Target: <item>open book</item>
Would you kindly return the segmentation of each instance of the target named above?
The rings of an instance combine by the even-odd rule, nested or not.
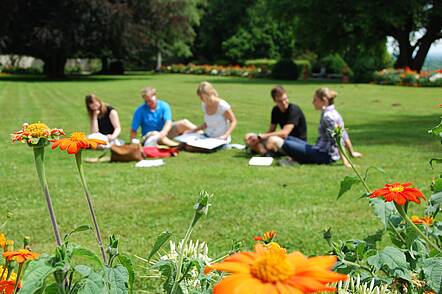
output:
[[[215,138],[211,138],[207,137],[203,134],[192,133],[188,133],[174,138],[174,140],[179,142],[184,143],[190,146],[211,150],[215,149],[223,145],[227,144],[227,142],[228,141]]]

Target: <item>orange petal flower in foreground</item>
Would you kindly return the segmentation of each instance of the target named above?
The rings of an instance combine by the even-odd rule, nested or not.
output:
[[[327,284],[342,280],[346,280],[348,276],[331,271],[331,269],[338,259],[334,256],[321,256],[309,258],[305,257],[302,253],[298,252],[287,254],[285,250],[279,246],[270,246],[262,244],[256,244],[254,252],[241,252],[228,257],[222,262],[206,267],[205,273],[215,270],[227,272],[232,274],[225,278],[215,286],[213,293],[217,294],[254,293],[258,294],[263,293],[292,293],[296,294],[309,293],[321,291],[335,291],[336,289]]]
[[[98,145],[103,145],[107,143],[101,140],[95,139],[88,139],[84,133],[80,132],[72,133],[70,138],[63,138],[58,140],[54,140],[52,146],[52,150],[58,147],[62,150],[66,150],[70,154],[74,154],[78,153],[82,149],[96,149]]]
[[[400,205],[404,205],[408,201],[415,202],[419,204],[420,202],[420,198],[426,199],[422,192],[415,188],[411,188],[411,183],[406,183],[402,184],[398,183],[392,184],[387,184],[381,189],[374,191],[370,196],[370,198],[380,197],[384,197],[385,201],[389,202],[393,201]]]
[[[433,224],[433,218],[430,216],[426,216],[421,218],[417,216],[413,215],[411,218],[411,221],[415,224],[425,224],[429,226]]]
[[[14,291],[15,285],[15,281],[9,281],[1,280],[0,283],[0,293],[3,294],[12,294]]]
[[[32,252],[26,249],[21,249],[17,251],[4,252],[3,254],[3,258],[4,257],[9,261],[15,260],[18,263],[22,263],[28,260],[33,260],[38,258],[39,254]]]

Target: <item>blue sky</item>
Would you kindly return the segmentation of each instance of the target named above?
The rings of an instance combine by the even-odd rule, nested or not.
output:
[[[433,43],[431,47],[428,55],[433,56],[431,55],[441,56],[442,59],[442,41],[440,38],[439,40]],[[387,39],[387,47],[389,52],[392,52],[394,48],[395,45],[394,44],[393,38],[389,37]]]

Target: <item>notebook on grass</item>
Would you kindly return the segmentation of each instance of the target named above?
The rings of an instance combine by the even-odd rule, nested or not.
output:
[[[273,158],[271,157],[252,157],[249,161],[249,165],[254,166],[271,166],[273,162]]]

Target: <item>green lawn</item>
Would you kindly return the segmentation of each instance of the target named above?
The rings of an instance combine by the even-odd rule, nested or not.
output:
[[[167,229],[182,237],[192,214],[192,207],[201,188],[216,194],[208,216],[201,223],[192,237],[208,241],[210,252],[215,255],[228,248],[235,240],[250,241],[255,234],[272,229],[279,233],[279,241],[291,250],[297,249],[309,254],[323,254],[328,248],[322,237],[322,230],[331,227],[336,238],[360,238],[382,226],[368,209],[367,200],[359,199],[361,189],[355,189],[341,200],[335,201],[340,179],[353,173],[341,165],[324,166],[270,167],[249,167],[244,151],[228,150],[212,154],[181,153],[177,158],[166,159],[166,166],[149,169],[136,169],[133,163],[88,164],[84,167],[94,199],[99,221],[105,236],[113,233],[120,236],[122,250],[128,253],[144,256],[158,233]],[[15,219],[7,227],[6,231],[11,238],[20,239],[25,235],[32,236],[34,249],[39,252],[47,252],[53,248],[53,238],[47,211],[34,169],[32,151],[24,145],[11,144],[9,134],[18,130],[23,122],[43,121],[51,127],[64,128],[67,133],[77,130],[88,132],[88,121],[84,104],[84,95],[92,91],[119,110],[123,131],[123,139],[128,140],[132,112],[142,101],[139,94],[141,88],[149,85],[157,87],[158,97],[171,103],[174,119],[187,118],[198,124],[203,120],[199,99],[195,94],[198,83],[205,79],[213,83],[221,95],[231,104],[238,119],[238,126],[233,135],[233,143],[242,143],[243,134],[250,131],[262,132],[267,129],[273,104],[269,94],[271,87],[277,82],[270,80],[181,75],[128,75],[115,77],[94,77],[63,81],[50,81],[9,77],[0,77],[0,108],[2,118],[0,122],[0,194],[3,212],[12,211]],[[365,155],[356,161],[360,169],[375,165],[386,170],[386,175],[373,173],[369,180],[373,187],[381,186],[386,181],[412,181],[428,196],[430,179],[438,173],[429,167],[428,160],[440,153],[440,144],[427,134],[426,130],[438,122],[440,111],[437,107],[442,98],[440,88],[418,88],[355,84],[322,84],[310,82],[284,82],[291,101],[301,106],[307,118],[309,141],[314,143],[320,114],[314,110],[311,103],[313,92],[319,86],[329,86],[339,93],[336,103],[338,109],[343,116],[356,149]],[[77,175],[74,158],[66,153],[47,149],[46,172],[55,208],[62,232],[67,232],[80,224],[89,224],[90,220]],[[77,235],[74,240],[95,249],[94,234],[90,232]]]

